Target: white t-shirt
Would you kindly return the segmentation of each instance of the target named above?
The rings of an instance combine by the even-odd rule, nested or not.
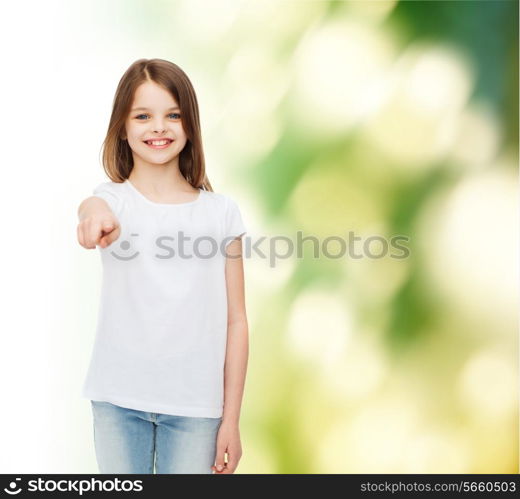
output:
[[[103,276],[97,330],[90,363],[81,395],[92,400],[107,401],[123,407],[149,412],[200,417],[221,417],[223,412],[224,367],[227,335],[227,297],[225,277],[225,247],[235,238],[247,232],[237,205],[229,196],[200,189],[197,200],[178,204],[157,203],[147,199],[129,180],[120,183],[104,182],[94,189],[93,194],[104,199],[120,222],[121,232],[119,238],[106,248],[98,247],[102,258]]]

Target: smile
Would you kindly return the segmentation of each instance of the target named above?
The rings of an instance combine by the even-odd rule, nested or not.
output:
[[[156,140],[144,141],[148,146],[154,149],[163,149],[169,146],[173,141],[174,140],[168,139],[163,139],[159,140]]]

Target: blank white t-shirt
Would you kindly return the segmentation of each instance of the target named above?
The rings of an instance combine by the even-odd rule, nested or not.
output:
[[[178,204],[155,203],[144,196],[128,179],[121,183],[105,182],[95,188],[92,194],[105,199],[121,225],[120,237],[106,248],[98,247],[102,258],[103,277],[96,335],[90,363],[81,395],[92,400],[105,401],[136,410],[174,415],[221,418],[223,410],[224,366],[227,335],[227,298],[225,276],[225,247],[236,237],[243,235],[246,231],[237,203],[228,196],[200,189],[197,200]]]

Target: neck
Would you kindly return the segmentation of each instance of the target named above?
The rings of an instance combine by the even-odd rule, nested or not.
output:
[[[178,166],[178,162],[164,165],[156,165],[147,163],[135,162],[133,168],[128,178],[132,184],[139,186],[145,190],[160,195],[177,191],[192,192],[194,189],[181,173]]]

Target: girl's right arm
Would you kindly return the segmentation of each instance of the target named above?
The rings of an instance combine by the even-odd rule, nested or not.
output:
[[[77,234],[80,245],[87,249],[95,249],[98,243],[100,247],[105,248],[119,238],[121,228],[118,220],[105,200],[97,196],[92,196],[85,199],[78,208],[78,213],[79,223],[77,229]]]

